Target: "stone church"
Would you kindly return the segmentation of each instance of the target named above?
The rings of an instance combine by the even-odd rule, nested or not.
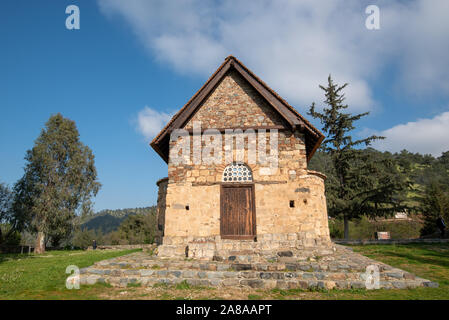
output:
[[[194,286],[199,286],[271,289],[361,289],[401,289],[421,287],[438,287],[438,284],[368,258],[330,241],[324,185],[325,175],[307,169],[308,163],[324,138],[321,133],[237,59],[230,56],[152,141],[151,146],[168,165],[168,177],[158,180],[158,246],[155,251],[134,253],[102,261],[80,271],[80,284],[108,283],[114,286],[126,287],[130,284],[153,286],[157,284],[172,285],[183,283]]]
[[[307,169],[308,163],[323,140],[324,135],[235,57],[229,56],[199,90],[173,117],[151,143],[152,147],[168,165],[168,177],[156,182],[159,188],[157,205],[159,238],[160,243],[158,255],[162,257],[183,256],[195,258],[211,259],[224,251],[241,250],[263,251],[323,247],[330,246],[327,210],[324,189],[324,174]],[[210,162],[209,155],[215,155]],[[237,139],[242,142],[237,146]]]

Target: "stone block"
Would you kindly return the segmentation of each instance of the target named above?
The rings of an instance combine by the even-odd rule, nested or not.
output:
[[[141,270],[139,270],[140,275],[143,276],[149,276],[153,275],[154,271],[155,270],[143,269]]]
[[[240,273],[239,272],[227,271],[228,272],[223,272],[223,276],[226,278],[231,278],[238,277]]]
[[[284,257],[293,257],[293,255],[292,251],[281,251],[277,253],[279,255],[277,256]]]
[[[182,272],[178,270],[174,270],[176,271],[169,271],[169,275],[175,277],[175,278],[179,278],[181,276]]]
[[[423,285],[426,287],[434,288],[438,288],[439,286],[440,285],[436,282],[429,281],[425,281],[424,283],[423,281]]]
[[[224,276],[223,272],[207,272],[207,278],[212,279],[220,279],[224,278]]]
[[[416,275],[406,272],[404,274],[404,279],[411,280],[415,280],[415,276]]]
[[[290,279],[297,278],[298,276],[298,274],[294,272],[285,272],[284,276],[286,279]]]
[[[352,289],[361,289],[365,288],[365,282],[363,281],[350,281],[350,285]]]
[[[282,280],[277,280],[276,283],[276,288],[283,289],[288,289],[288,285],[286,281]]]
[[[252,288],[263,288],[264,284],[264,281],[259,279],[242,279],[241,281],[240,279],[240,284],[244,286],[248,286]]]
[[[196,276],[197,274],[197,272],[196,271],[188,270],[184,270],[182,273],[182,277],[187,278],[192,278]]]
[[[246,270],[251,270],[252,268],[251,269],[251,264],[243,264],[239,263],[235,263],[231,265],[232,269],[239,271]]]
[[[229,269],[230,267],[230,265],[228,264],[218,264],[217,267],[217,271],[225,271]]]
[[[230,286],[235,287],[240,285],[239,279],[233,278],[228,278],[223,280],[222,281],[222,285],[224,286],[228,286],[226,287]]]

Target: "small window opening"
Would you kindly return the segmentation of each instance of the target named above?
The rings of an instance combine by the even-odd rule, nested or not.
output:
[[[294,200],[290,200],[289,204],[290,208],[294,208],[295,206]]]

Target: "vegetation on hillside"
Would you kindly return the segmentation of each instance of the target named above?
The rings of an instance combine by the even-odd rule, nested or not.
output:
[[[119,226],[128,216],[137,214],[138,215],[154,214],[155,209],[154,205],[150,207],[129,208],[112,210],[108,209],[102,210],[94,214],[91,214],[87,216],[80,216],[78,223],[82,229],[94,230],[99,231],[100,229],[102,233],[108,233],[116,230]]]
[[[349,221],[349,239],[355,240],[362,240],[375,239],[375,232],[389,231],[391,239],[400,239],[419,238],[423,227],[423,222],[419,219],[376,219],[378,220],[369,219],[365,216]],[[342,219],[329,219],[329,225],[330,235],[332,239],[344,239],[344,225]]]
[[[405,150],[398,153],[381,152],[371,148],[360,150],[360,154],[365,154],[377,159],[384,159],[393,163],[400,173],[410,184],[410,188],[404,192],[397,194],[397,197],[402,197],[408,215],[412,218],[413,222],[400,221],[380,224],[374,220],[361,223],[360,218],[351,220],[350,226],[357,227],[358,231],[349,235],[350,239],[365,238],[373,238],[373,231],[390,231],[392,238],[410,238],[429,235],[439,236],[435,221],[440,214],[445,221],[449,223],[449,151],[436,158],[431,155],[424,155],[417,153],[411,153]],[[331,158],[329,154],[320,150],[314,155],[309,164],[310,169],[322,172],[327,175],[326,186],[326,196],[331,198],[334,188],[333,184],[335,180],[331,164]],[[343,238],[344,234],[340,231],[343,223],[338,217],[330,221],[331,236],[335,238]],[[391,231],[402,226],[403,231],[410,229],[409,233]],[[329,211],[331,218],[333,212]],[[417,227],[420,232],[416,232]],[[366,230],[361,233],[361,229]]]
[[[92,245],[93,240],[96,240],[97,245],[135,244],[142,244],[153,243],[156,232],[157,223],[156,220],[156,208],[154,207],[137,208],[133,209],[105,210],[101,211],[77,227],[74,232],[71,244],[79,248],[85,248]],[[106,232],[103,224],[105,221],[110,228]],[[115,223],[119,221],[118,225],[112,227],[111,220]]]

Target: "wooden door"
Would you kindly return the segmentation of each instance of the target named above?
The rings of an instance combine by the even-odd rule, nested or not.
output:
[[[221,214],[220,225],[221,237],[224,239],[254,239],[256,235],[255,210],[254,195],[254,185],[243,185],[231,184],[229,185],[222,185],[221,190]]]

